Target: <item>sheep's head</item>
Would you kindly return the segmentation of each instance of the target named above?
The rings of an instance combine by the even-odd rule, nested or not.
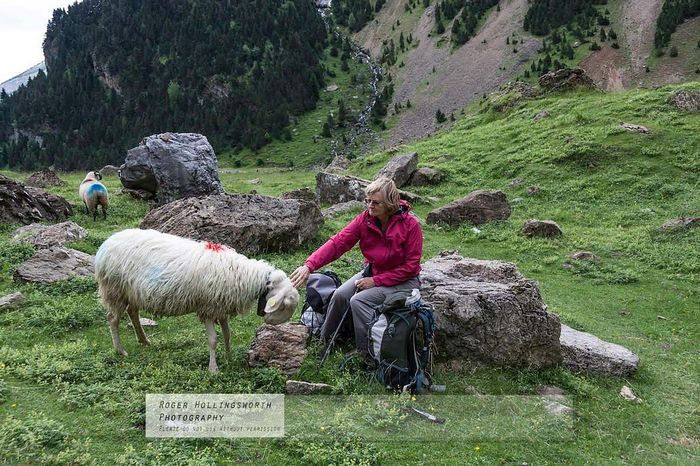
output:
[[[271,274],[267,284],[267,290],[264,307],[259,305],[258,314],[263,315],[267,324],[277,325],[285,322],[289,320],[294,312],[299,302],[299,294],[296,288],[294,288],[290,280],[282,270],[274,270]]]
[[[99,181],[103,178],[99,171],[95,170],[87,172],[85,179],[83,180],[85,181]]]

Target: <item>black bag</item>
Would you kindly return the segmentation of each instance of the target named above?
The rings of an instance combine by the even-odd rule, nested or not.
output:
[[[420,294],[416,288],[411,292],[405,291],[397,292],[387,297],[383,304],[376,309],[374,318],[370,323],[368,334],[368,349],[370,356],[378,363],[376,377],[379,382],[388,388],[421,393],[423,385],[430,385],[430,367],[432,363],[432,346],[434,331],[434,322],[431,306],[421,303]]]
[[[328,306],[335,290],[342,284],[336,273],[329,270],[322,271],[324,272],[310,274],[306,286],[306,297],[302,309],[302,314],[300,320],[305,326],[309,327],[312,333],[316,335],[324,321]]]

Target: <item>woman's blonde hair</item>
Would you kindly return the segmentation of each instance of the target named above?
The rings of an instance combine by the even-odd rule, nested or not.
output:
[[[376,193],[380,193],[390,215],[394,214],[399,208],[399,203],[400,199],[398,190],[393,180],[382,177],[374,181],[365,188],[366,197]]]

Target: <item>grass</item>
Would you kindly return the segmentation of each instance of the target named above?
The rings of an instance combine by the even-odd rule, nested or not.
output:
[[[29,299],[23,307],[0,314],[0,427],[0,463],[222,464],[235,461],[256,464],[660,464],[698,464],[698,373],[700,229],[664,234],[657,228],[667,220],[700,213],[699,165],[700,161],[700,115],[680,112],[665,102],[673,89],[699,89],[700,83],[614,94],[572,93],[527,102],[505,113],[483,112],[459,120],[450,131],[400,149],[419,152],[419,165],[445,171],[448,180],[437,186],[410,189],[442,200],[413,206],[423,219],[431,210],[476,189],[502,189],[516,177],[525,182],[506,191],[514,212],[507,221],[481,226],[478,234],[471,227],[425,226],[424,261],[445,249],[458,249],[463,256],[515,262],[526,277],[537,281],[545,303],[566,324],[629,348],[641,358],[638,373],[628,379],[592,377],[557,368],[542,371],[450,363],[438,357],[436,380],[447,387],[445,393],[419,396],[416,401],[386,393],[356,366],[338,372],[343,355],[335,352],[317,376],[316,342],[295,379],[332,384],[345,401],[364,400],[363,406],[340,403],[332,419],[324,411],[277,440],[153,440],[144,438],[144,393],[283,393],[286,377],[274,369],[247,367],[243,357],[261,320],[254,315],[232,320],[232,357],[219,353],[220,377],[209,377],[205,330],[193,315],[159,320],[158,327],[148,331],[153,345],[140,348],[128,328],[121,329],[128,359],[114,353],[92,279],[73,279],[46,286],[13,281],[12,270],[33,252],[9,240],[15,226],[0,226],[0,296],[20,289]],[[298,163],[294,168],[234,168],[224,156],[221,161],[221,179],[227,191],[278,195],[285,190],[314,185],[315,172]],[[149,206],[126,196],[112,194],[108,220],[94,222],[77,207],[72,219],[90,231],[90,236],[73,246],[92,254],[110,233],[139,224]],[[540,384],[562,387],[577,414],[565,419],[543,416],[528,404]],[[348,213],[326,222],[316,239],[289,253],[260,255],[288,272],[356,214]],[[565,235],[554,240],[526,239],[518,231],[528,217],[557,221]],[[391,156],[379,152],[356,162],[350,172],[371,179]],[[407,416],[403,408],[412,403],[448,419],[444,428]],[[77,205],[77,188],[83,173],[61,173],[68,186],[50,189]],[[601,264],[563,268],[568,254],[587,249],[600,257]],[[331,267],[346,278],[361,265],[361,255],[353,250]],[[645,125],[652,133],[644,136],[617,127],[621,121]],[[633,404],[618,397],[624,384],[643,400]],[[116,176],[104,180],[111,194],[120,187]],[[546,108],[552,116],[535,122],[530,117]],[[527,196],[527,186],[539,186],[540,196]],[[22,179],[29,174],[2,171],[11,178]],[[369,419],[382,432],[364,430]],[[482,398],[470,394],[475,389],[487,396]],[[289,142],[289,153],[300,149]]]

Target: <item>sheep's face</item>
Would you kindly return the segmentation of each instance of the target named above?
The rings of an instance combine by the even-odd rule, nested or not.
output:
[[[288,277],[281,270],[276,270],[271,274],[264,312],[264,319],[267,324],[276,325],[283,323],[289,320],[297,307],[299,302],[299,294],[296,288],[294,288]]]

